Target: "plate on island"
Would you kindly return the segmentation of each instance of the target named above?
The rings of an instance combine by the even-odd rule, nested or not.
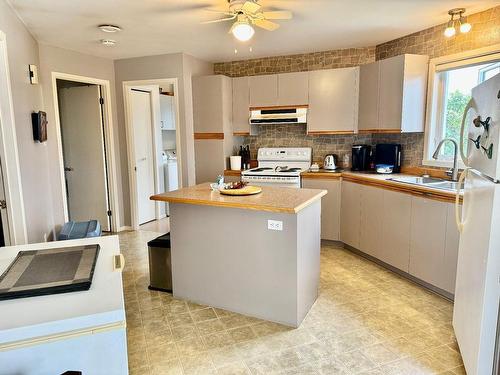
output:
[[[258,186],[245,186],[245,187],[238,189],[221,189],[220,192],[221,194],[226,195],[238,196],[253,195],[258,194],[262,192],[262,188]]]

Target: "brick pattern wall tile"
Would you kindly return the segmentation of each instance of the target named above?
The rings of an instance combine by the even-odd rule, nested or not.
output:
[[[350,67],[364,64],[375,61],[375,47],[369,47],[367,48],[352,48],[319,52],[284,56],[278,56],[247,60],[218,63],[214,63],[214,74],[221,74],[234,77],[296,72],[326,69]]]
[[[428,55],[432,58],[484,47],[500,43],[500,5],[488,10],[468,16],[468,21],[472,24],[472,29],[469,33],[463,34],[457,33],[455,37],[447,38],[442,35],[447,24],[443,24],[408,35],[376,46],[376,59],[378,60],[407,53]]]

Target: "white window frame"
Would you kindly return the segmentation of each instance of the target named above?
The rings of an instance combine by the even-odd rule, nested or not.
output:
[[[444,111],[445,105],[442,93],[446,84],[445,79],[439,79],[437,73],[454,68],[464,67],[489,62],[487,61],[500,60],[500,44],[446,56],[431,59],[429,63],[429,73],[425,131],[425,136],[424,153],[422,165],[438,167],[452,167],[454,161],[450,160],[433,160],[432,155],[438,143],[441,139],[437,137],[438,132],[442,130],[444,118]],[[465,166],[459,157],[459,167],[464,168]]]

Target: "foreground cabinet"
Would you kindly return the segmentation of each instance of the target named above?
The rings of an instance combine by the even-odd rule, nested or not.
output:
[[[321,189],[328,191],[327,195],[322,198],[321,205],[321,238],[327,240],[338,241],[340,238],[340,221],[341,189],[341,183],[340,179],[318,178],[307,178],[302,177],[302,188]]]

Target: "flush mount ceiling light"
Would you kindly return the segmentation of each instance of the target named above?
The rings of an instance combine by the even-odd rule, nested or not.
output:
[[[470,31],[472,27],[470,23],[467,22],[467,18],[463,15],[467,9],[463,8],[455,8],[448,11],[448,15],[449,14],[451,18],[449,22],[448,20],[447,26],[444,32],[444,34],[447,38],[452,37],[456,34],[456,24],[458,21],[460,33],[466,33]]]
[[[250,24],[244,15],[240,15],[237,20],[230,29],[229,33],[232,33],[235,38],[240,41],[245,42],[251,39],[255,32],[254,28]]]
[[[121,31],[121,29],[119,26],[107,24],[103,24],[98,26],[98,28],[102,31],[108,33],[113,33]]]
[[[117,42],[115,40],[109,39],[101,39],[101,41],[100,41],[102,45],[107,46],[114,46]]]

